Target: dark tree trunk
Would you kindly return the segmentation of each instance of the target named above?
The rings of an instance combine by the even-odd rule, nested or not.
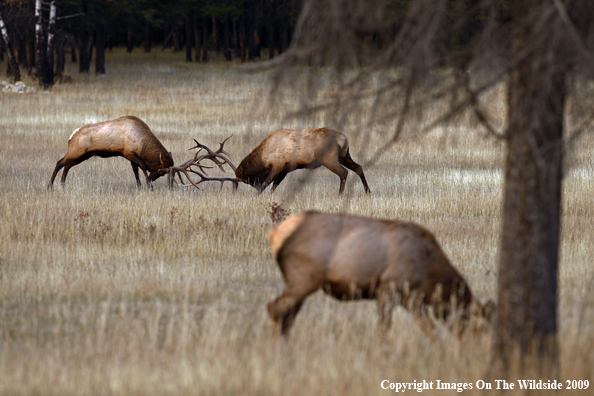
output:
[[[274,13],[273,15],[272,10],[271,8],[270,13],[268,20],[269,38],[269,44],[268,42],[269,50],[269,57],[270,59],[274,58],[275,40],[275,24]]]
[[[236,21],[229,17],[230,22],[232,27],[233,37],[233,51],[237,53],[239,52],[239,49],[237,33]]]
[[[15,57],[16,55],[16,60],[20,66],[27,68],[28,67],[27,60],[27,42],[26,37],[22,37],[21,34],[13,32],[14,49],[16,52]]]
[[[130,53],[133,51],[133,38],[132,29],[130,28],[128,28],[127,33],[127,52]]]
[[[150,23],[149,21],[146,21],[145,30],[145,38],[144,43],[145,53],[149,53],[151,50],[151,45],[150,32],[151,28]]]
[[[105,28],[102,23],[98,23],[95,34],[96,34],[96,42],[95,40],[96,45],[95,49],[96,53],[95,60],[95,75],[100,74],[104,75],[106,73],[105,66]]]
[[[34,28],[32,29],[27,29],[26,38],[22,43],[23,49],[23,64],[27,69],[28,75],[33,75],[33,70],[36,66],[37,61],[36,56],[36,41],[35,32]]]
[[[77,63],[77,46],[75,42],[72,42],[71,45],[71,62],[73,63]],[[78,39],[74,38],[73,41],[75,41]]]
[[[7,67],[7,77],[12,78],[15,82],[21,80],[20,70],[17,62],[15,58],[12,46],[12,43],[5,24],[0,14],[0,31],[4,40],[6,46],[8,62]]]
[[[192,48],[193,16],[193,11],[187,11],[185,18],[185,28],[186,36],[185,40],[186,54],[186,62],[192,62]]]
[[[249,41],[249,49],[248,60],[253,60],[256,58],[261,58],[261,39],[260,41],[261,33],[260,29],[257,24],[250,30],[248,39]]]
[[[288,27],[289,29],[288,23],[287,6],[285,1],[283,1],[280,7],[279,14],[278,18],[277,18],[279,26],[279,36],[277,42],[278,54],[281,54],[288,46]]]
[[[202,61],[204,62],[208,62],[208,48],[209,32],[206,18],[203,18],[202,28],[203,34],[203,46]]]
[[[44,76],[44,87],[52,86],[54,83],[54,63],[55,41],[55,33],[56,11],[56,4],[55,0],[52,0],[50,4],[50,13],[48,25],[47,50],[47,55],[46,70]]]
[[[264,35],[263,28],[262,26],[258,26],[258,28],[254,30],[255,44],[255,57],[262,58],[262,53],[261,55],[262,47],[262,41],[261,39]]]
[[[65,38],[63,34],[58,34],[56,38],[56,60],[55,75],[59,82],[63,78],[64,74],[65,62]]]
[[[246,12],[244,13],[245,33],[245,42],[247,53],[247,59],[251,61],[255,59],[256,55],[256,42],[259,40],[257,31],[259,22],[259,17],[257,4],[251,3],[246,4]]]
[[[200,62],[201,52],[202,38],[201,19],[197,16],[197,12],[195,15],[194,28],[195,50],[195,62]]]
[[[510,75],[508,83],[508,151],[506,163],[501,249],[498,280],[498,307],[494,345],[496,356],[505,371],[516,352],[522,357],[521,366],[533,367],[542,372],[557,373],[557,296],[563,141],[563,121],[566,93],[564,49],[557,26],[551,26],[546,41],[539,37],[540,46],[531,52]],[[531,26],[517,31],[518,36],[513,39],[512,55],[517,56],[534,46],[530,33]],[[539,8],[539,0],[515,2],[512,11],[516,20],[525,20],[532,11]]]
[[[93,34],[90,33],[86,36],[88,37],[87,44],[88,63],[90,69],[90,67],[93,57],[92,58],[93,52]]]
[[[106,32],[105,36],[106,40],[106,45],[108,52],[112,52],[115,40],[113,32],[113,27],[109,24],[106,28]],[[115,44],[117,45],[117,41]]]
[[[223,19],[224,31],[224,48],[223,52],[225,57],[227,61],[231,61],[232,59],[232,53],[231,49],[230,40],[229,18],[228,17]]]
[[[245,34],[246,30],[245,23],[245,15],[242,15],[239,21],[239,49],[241,62],[245,62],[246,60],[246,39]]]
[[[212,24],[214,43],[214,49],[215,53],[218,53],[219,51],[218,42],[218,38],[216,22],[215,16],[213,14],[212,19]]]
[[[247,35],[248,54],[247,56],[250,61],[255,59],[256,55],[256,49],[257,29],[256,31],[254,24],[253,26],[251,22],[248,22]]]
[[[91,57],[91,47],[89,44],[91,41],[91,36],[88,31],[83,31],[80,37],[79,50],[79,73],[89,73],[90,69]]]
[[[285,24],[284,21],[281,21],[280,36],[278,40],[277,41],[278,54],[280,54],[284,51],[285,51],[288,46],[288,24]]]
[[[174,52],[176,53],[181,51],[181,45],[180,30],[179,25],[175,24],[172,30],[173,35],[174,47]]]

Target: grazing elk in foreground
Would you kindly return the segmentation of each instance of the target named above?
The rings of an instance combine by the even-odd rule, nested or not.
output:
[[[152,186],[151,182],[168,173],[168,169],[174,165],[172,154],[168,152],[143,121],[134,116],[124,116],[113,120],[92,124],[85,125],[75,130],[70,137],[68,143],[68,150],[65,156],[58,161],[48,184],[48,189],[52,187],[55,178],[60,169],[64,168],[61,179],[63,185],[70,168],[96,155],[103,158],[118,156],[122,156],[131,162],[137,185],[141,185],[138,172],[139,167],[143,172],[146,178],[147,186]]]
[[[445,319],[454,311],[460,312],[460,329],[467,323],[471,313],[490,317],[493,307],[490,301],[485,307],[475,300],[465,280],[450,263],[434,237],[429,231],[414,223],[397,220],[382,220],[350,215],[329,214],[310,211],[294,215],[270,231],[268,237],[272,252],[284,276],[286,287],[278,297],[266,306],[272,319],[275,333],[286,336],[305,298],[321,288],[328,294],[340,300],[363,299],[377,299],[381,331],[385,332],[391,326],[391,313],[394,306],[399,304],[412,311],[426,332],[433,326],[428,316],[431,307],[436,318]]]
[[[241,162],[237,168],[236,173],[237,179],[256,188],[261,192],[271,183],[273,192],[289,172],[301,168],[314,169],[322,165],[340,177],[340,185],[339,194],[343,193],[346,183],[348,172],[345,167],[357,173],[363,184],[366,193],[370,193],[362,167],[350,157],[348,137],[345,133],[328,128],[298,130],[282,129],[273,132],[263,141],[247,156]]]

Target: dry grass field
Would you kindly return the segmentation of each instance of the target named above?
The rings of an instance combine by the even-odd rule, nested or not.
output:
[[[404,309],[395,310],[393,327],[384,343],[376,341],[377,314],[374,302],[341,303],[318,293],[308,298],[294,325],[289,343],[281,346],[273,339],[265,305],[283,289],[281,274],[269,252],[265,237],[271,225],[270,205],[275,202],[294,213],[308,209],[412,220],[429,228],[480,299],[495,298],[501,211],[504,145],[487,137],[478,127],[461,123],[440,128],[424,136],[408,134],[371,165],[365,166],[390,133],[388,127],[362,127],[367,120],[360,114],[349,118],[341,128],[351,136],[351,154],[364,168],[373,194],[367,197],[357,176],[350,171],[345,197],[338,197],[339,178],[325,169],[292,172],[272,195],[241,184],[235,193],[227,183],[220,192],[217,183],[199,189],[179,187],[169,190],[164,178],[157,180],[154,190],[137,189],[129,162],[123,159],[91,159],[71,169],[64,189],[58,183],[51,192],[45,188],[57,160],[65,154],[70,133],[82,125],[132,114],[145,121],[179,164],[191,157],[192,137],[213,148],[229,134],[235,134],[226,146],[237,162],[272,131],[281,127],[335,126],[331,112],[300,119],[283,117],[300,103],[300,91],[286,91],[270,105],[270,74],[245,74],[235,63],[185,64],[181,56],[158,52],[130,55],[117,51],[107,56],[107,76],[79,75],[75,65],[68,65],[73,82],[56,86],[47,93],[0,95],[0,395],[379,395],[394,391],[381,389],[381,382],[441,381],[473,384],[464,394],[486,394],[476,388],[476,380],[486,380],[490,360],[491,334],[471,335],[459,340],[440,328],[435,341],[427,337]],[[560,285],[561,380],[590,380],[591,389],[561,393],[587,396],[594,386],[594,137],[585,135],[568,155],[564,192]],[[493,116],[503,119],[503,90],[491,93],[489,108]],[[436,395],[458,394],[455,390],[424,391]],[[321,88],[318,95],[335,95],[330,86]]]

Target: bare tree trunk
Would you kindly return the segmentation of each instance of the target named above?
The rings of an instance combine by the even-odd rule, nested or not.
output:
[[[21,36],[18,32],[12,31],[12,40],[14,47],[15,58],[19,65],[22,66],[27,67],[27,44],[26,39],[21,37]]]
[[[105,28],[102,23],[98,23],[95,34],[96,34],[96,45],[95,49],[96,53],[95,62],[95,74],[103,75],[106,73],[105,66]]]
[[[215,53],[218,53],[219,49],[218,44],[218,38],[216,24],[216,20],[214,14],[212,17],[212,24],[214,43],[214,49]]]
[[[33,71],[36,67],[37,58],[36,55],[36,37],[34,29],[26,29],[25,38],[21,39],[21,43],[19,53],[19,63],[26,66],[28,75],[32,75]]]
[[[259,29],[257,24],[253,24],[255,25],[251,25],[251,29],[248,30],[248,60],[253,60],[257,57],[261,56],[260,48]]]
[[[206,18],[203,18],[203,24],[202,22],[203,32],[203,47],[202,62],[208,62],[208,38],[209,40],[207,22]]]
[[[105,29],[106,31],[105,36],[106,46],[107,50],[111,53],[113,49],[114,44],[118,45],[117,44],[115,37],[114,39],[113,26],[109,23]]]
[[[230,46],[230,42],[229,21],[229,17],[227,17],[223,19],[224,42],[224,47],[223,52],[225,57],[227,61],[232,61],[232,54]]]
[[[200,24],[201,19],[197,16],[197,12],[195,15],[194,27],[195,49],[195,62],[200,62],[201,53],[202,37],[202,32]]]
[[[145,54],[151,51],[150,29],[150,22],[148,21],[146,21],[145,30],[145,40],[144,44],[145,50]]]
[[[79,73],[88,73],[90,68],[91,58],[92,43],[91,36],[86,30],[83,30],[80,38],[79,49]]]
[[[193,11],[187,11],[185,17],[185,28],[186,36],[185,40],[186,54],[186,62],[192,62],[192,39],[193,25],[192,27],[193,19]]]
[[[47,53],[46,72],[44,75],[44,86],[52,86],[54,83],[54,62],[55,40],[55,34],[56,12],[56,4],[55,0],[52,0],[50,6],[50,15],[48,25]]]
[[[8,62],[7,73],[7,77],[12,78],[15,82],[21,80],[21,77],[19,67],[14,55],[12,44],[5,24],[0,14],[0,30],[6,46]]]
[[[272,7],[275,5],[271,4],[269,6],[268,24],[269,34],[269,44],[268,42],[269,50],[269,59],[275,58],[274,57],[274,53],[276,40],[275,33],[275,15],[274,11]]]
[[[181,45],[180,30],[178,25],[174,24],[172,31],[173,35],[174,47],[174,52],[176,53],[181,51]]]
[[[56,60],[55,75],[59,82],[63,78],[64,74],[65,64],[65,38],[63,32],[62,34],[58,33],[57,37],[55,38],[56,42]]]
[[[245,62],[246,60],[246,39],[245,35],[246,31],[245,22],[245,15],[242,15],[239,22],[239,42],[240,56],[241,62]]]
[[[37,78],[39,83],[41,87],[46,87],[44,75],[46,74],[46,62],[44,40],[43,26],[42,21],[42,11],[41,13],[42,1],[40,0],[35,0],[35,37],[36,59]]]
[[[284,0],[280,6],[279,17],[277,18],[279,26],[279,37],[277,41],[278,55],[285,51],[288,46],[288,30],[289,26],[287,18],[288,18],[288,14],[287,5]]]
[[[71,62],[73,63],[77,63],[77,42],[76,44],[77,39],[76,37],[72,37],[71,35],[71,40],[72,40],[70,44],[71,44]]]
[[[506,163],[501,249],[498,280],[498,306],[494,352],[503,370],[507,370],[512,356],[517,353],[522,357],[521,367],[533,368],[545,374],[557,374],[557,294],[563,145],[563,120],[566,95],[566,70],[562,34],[557,31],[561,26],[549,26],[546,39],[538,38],[542,44],[537,49],[526,30],[518,29],[512,45],[512,56],[518,56],[529,48],[533,49],[511,74],[508,83],[508,151]],[[531,13],[539,7],[539,0],[516,2],[512,7],[515,19],[527,22]]]
[[[238,51],[240,47],[238,43],[237,31],[236,22],[233,18],[230,17],[231,27],[232,25],[233,39],[233,47],[235,52],[237,53],[240,51]]]
[[[128,28],[127,33],[127,52],[130,53],[132,52],[133,48],[133,40],[132,29],[130,28]]]

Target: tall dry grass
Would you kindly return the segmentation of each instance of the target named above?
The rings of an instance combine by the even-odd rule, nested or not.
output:
[[[464,123],[447,125],[421,137],[411,132],[365,171],[373,194],[367,197],[357,177],[350,173],[346,197],[338,197],[338,178],[326,170],[292,172],[275,193],[258,194],[245,184],[234,193],[230,186],[206,185],[202,191],[178,187],[169,191],[164,180],[157,181],[154,191],[136,188],[130,165],[123,159],[92,159],[71,169],[65,188],[44,189],[57,160],[65,154],[69,134],[81,125],[133,114],[144,120],[174,156],[177,164],[191,157],[192,137],[212,147],[231,133],[235,135],[226,146],[238,161],[271,131],[281,127],[333,125],[334,115],[327,111],[308,118],[287,119],[283,115],[298,108],[301,92],[286,92],[271,104],[268,74],[245,74],[237,66],[214,62],[208,65],[187,64],[169,53],[127,55],[117,51],[108,56],[106,77],[77,75],[74,65],[68,65],[75,82],[56,86],[48,93],[0,96],[0,395],[221,395],[386,394],[379,384],[385,379],[395,382],[431,381],[466,382],[487,381],[491,343],[490,334],[474,335],[458,340],[439,328],[436,341],[429,340],[405,311],[396,309],[393,328],[384,344],[376,341],[377,318],[374,302],[341,303],[318,293],[307,299],[286,346],[273,341],[265,306],[284,286],[264,238],[271,224],[270,205],[278,202],[293,213],[307,209],[409,219],[425,225],[435,233],[449,257],[481,299],[495,298],[504,145],[487,138],[478,127]],[[594,379],[594,312],[593,139],[586,135],[569,155],[564,194],[560,305],[561,380]],[[365,112],[350,117],[342,127],[350,136],[353,159],[365,165],[390,134],[387,126],[364,127]],[[489,99],[491,114],[503,120],[503,91],[496,89]],[[336,95],[331,85],[320,88],[319,95]],[[445,396],[456,391],[424,391]],[[485,394],[474,388],[465,394]],[[590,394],[582,390],[562,394]]]

